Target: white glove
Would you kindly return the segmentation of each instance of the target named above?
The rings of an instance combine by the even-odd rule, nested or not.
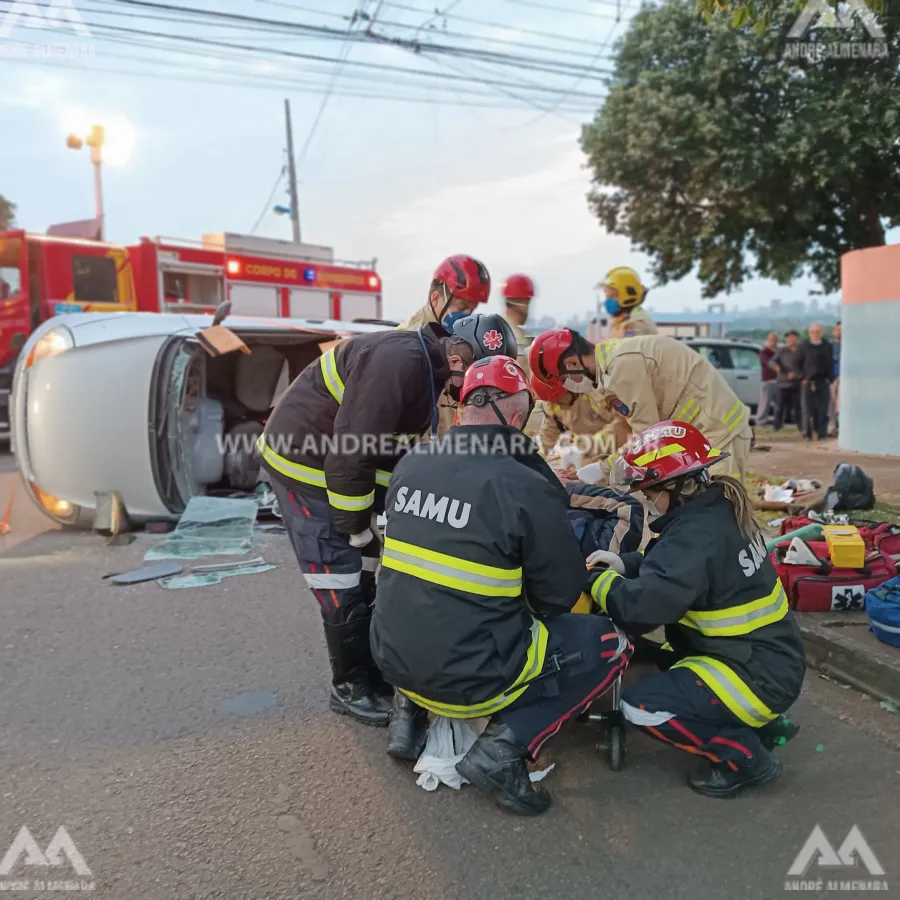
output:
[[[349,536],[349,542],[352,547],[357,548],[361,548],[367,546],[375,538],[372,532],[368,527],[362,532]]]
[[[624,563],[618,555],[609,551],[599,550],[591,554],[587,559],[587,565],[590,566],[600,563],[605,565],[612,570],[620,575],[624,576],[625,572]]]
[[[605,483],[607,475],[600,463],[590,463],[577,470],[578,479],[584,483],[591,485],[597,485]]]

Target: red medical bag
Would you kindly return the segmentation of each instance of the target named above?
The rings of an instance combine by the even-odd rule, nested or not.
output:
[[[823,541],[805,542],[821,562],[818,566],[808,565],[785,564],[782,558],[790,545],[789,541],[777,546],[770,556],[788,597],[789,605],[798,612],[823,612],[865,609],[865,593],[897,575],[897,569],[891,557],[880,551],[874,551],[868,554],[864,569],[837,568],[830,563],[827,543]]]

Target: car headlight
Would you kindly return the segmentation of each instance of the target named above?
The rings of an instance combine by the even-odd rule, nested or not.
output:
[[[74,346],[74,339],[68,328],[58,327],[43,335],[34,345],[25,364],[25,368],[29,368],[40,360],[58,355]]]
[[[49,494],[43,491],[33,483],[31,489],[40,506],[55,520],[63,524],[70,524],[77,518],[80,510],[78,506]]]

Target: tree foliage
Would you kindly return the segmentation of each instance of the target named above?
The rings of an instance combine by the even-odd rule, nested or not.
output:
[[[695,9],[709,22],[718,19],[728,18],[734,27],[751,27],[759,34],[771,25],[774,14],[780,9],[789,9],[797,16],[808,0],[695,0]],[[867,0],[867,4],[875,13],[885,13],[887,0]],[[839,0],[825,0],[830,6],[837,8]]]
[[[0,194],[0,231],[6,230],[14,223],[16,205],[8,201]]]
[[[580,138],[593,176],[590,206],[608,231],[625,235],[651,258],[658,283],[680,279],[697,267],[706,298],[730,291],[755,274],[786,284],[803,273],[813,275],[827,292],[838,288],[840,255],[850,250],[884,243],[886,227],[900,226],[900,75],[897,67],[900,28],[881,19],[889,52],[888,58],[786,59],[787,34],[797,18],[792,7],[774,11],[769,29],[734,28],[726,18],[707,22],[697,15],[694,0],[671,0],[637,13],[618,49],[615,70],[604,105]],[[852,32],[814,29],[804,40],[833,41],[872,41],[859,21]]]

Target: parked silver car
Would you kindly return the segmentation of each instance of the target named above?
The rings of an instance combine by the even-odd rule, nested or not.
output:
[[[718,370],[741,401],[748,406],[755,416],[760,394],[761,370],[759,353],[762,348],[760,344],[736,339],[701,337],[683,338],[684,343],[690,346],[704,357]]]

